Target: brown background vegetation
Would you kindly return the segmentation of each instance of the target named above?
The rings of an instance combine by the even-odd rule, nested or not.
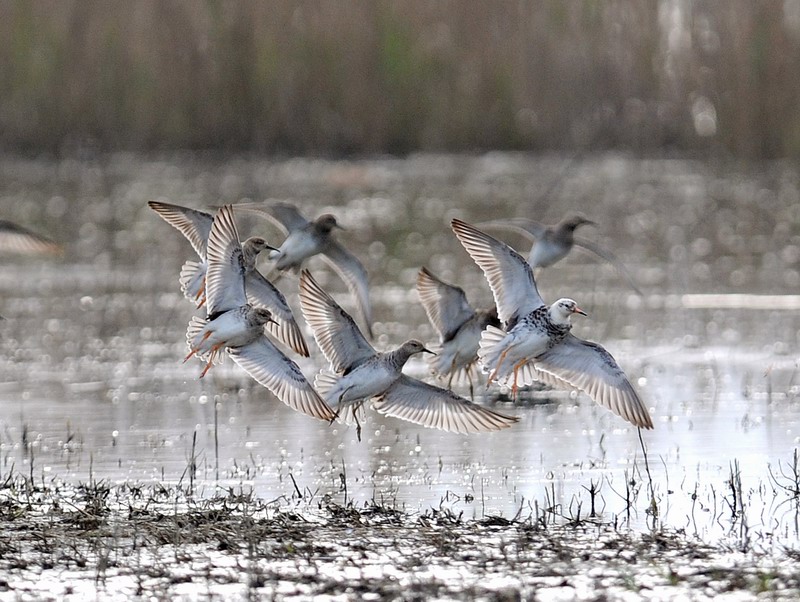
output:
[[[556,149],[710,150],[742,157],[800,156],[800,4],[799,0],[733,1],[546,0],[541,2],[458,0],[377,1],[373,0],[234,2],[211,0],[1,0],[0,21],[0,145],[7,150],[68,152],[87,147],[145,150],[178,148],[322,154],[401,153],[417,150]]]

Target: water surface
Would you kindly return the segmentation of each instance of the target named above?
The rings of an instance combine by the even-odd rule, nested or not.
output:
[[[800,254],[800,177],[784,163],[730,166],[675,159],[635,159],[621,155],[600,155],[586,159],[494,153],[480,156],[417,156],[359,161],[164,158],[117,155],[86,161],[0,161],[1,215],[48,234],[65,243],[65,257],[54,261],[7,257],[0,272],[0,422],[0,468],[43,479],[189,482],[191,464],[198,466],[192,482],[202,492],[219,486],[252,489],[265,499],[334,495],[337,500],[387,501],[413,512],[446,505],[469,517],[535,515],[547,507],[567,517],[589,514],[594,486],[596,512],[640,529],[657,522],[716,538],[745,524],[750,531],[797,545],[797,501],[791,494],[789,466],[800,445],[800,383],[798,377]],[[495,388],[477,387],[478,398],[520,418],[518,425],[501,433],[466,437],[433,431],[371,413],[359,443],[353,428],[322,423],[292,412],[228,361],[199,381],[200,364],[183,362],[185,326],[195,310],[178,292],[177,273],[192,251],[187,242],[145,206],[154,197],[193,207],[270,198],[296,201],[309,216],[334,211],[347,229],[338,236],[364,261],[372,277],[376,346],[384,350],[412,336],[435,341],[412,285],[421,264],[464,288],[476,306],[492,303],[489,288],[447,226],[453,216],[475,222],[505,216],[525,216],[552,223],[569,210],[581,211],[600,224],[581,232],[623,258],[645,295],[635,295],[612,268],[579,253],[538,276],[546,301],[569,295],[591,315],[577,320],[574,333],[606,345],[635,383],[652,412],[656,429],[643,433],[648,465],[635,429],[581,395],[532,390],[514,406]],[[309,267],[346,308],[354,309],[342,282],[315,260]],[[277,244],[282,235],[268,223],[242,220],[242,235],[258,232]],[[319,352],[298,362],[309,378],[325,363]],[[729,510],[736,482],[747,506],[737,517]],[[298,310],[295,278],[277,283]],[[427,379],[424,362],[411,361],[405,372]],[[527,253],[527,242],[510,233],[505,240]],[[659,514],[649,514],[651,491]]]

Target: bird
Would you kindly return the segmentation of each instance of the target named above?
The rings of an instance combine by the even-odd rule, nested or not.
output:
[[[281,272],[291,271],[298,274],[305,261],[315,255],[319,255],[339,274],[353,296],[368,336],[373,339],[371,306],[369,297],[368,276],[363,264],[337,241],[333,233],[333,229],[344,229],[332,214],[322,214],[312,221],[305,218],[296,206],[290,203],[265,201],[260,203],[239,203],[234,206],[236,210],[249,213],[266,218],[288,235],[278,249],[270,252],[268,258],[274,262],[274,267]]]
[[[547,268],[566,257],[574,247],[594,254],[611,264],[637,294],[643,295],[625,266],[613,253],[586,239],[575,235],[575,230],[584,225],[595,225],[597,223],[579,214],[570,214],[554,225],[545,225],[527,218],[515,218],[494,220],[479,224],[480,227],[512,230],[522,234],[533,243],[528,256],[528,262],[532,268]]]
[[[0,253],[4,253],[33,256],[56,255],[63,253],[63,248],[52,240],[15,223],[0,219]],[[3,316],[0,316],[0,320],[4,320]]]
[[[0,220],[0,252],[27,255],[58,255],[63,251],[61,246],[49,238],[38,234],[24,227],[12,222],[4,220]]]
[[[259,237],[251,237],[241,243],[242,255],[245,271],[245,290],[250,303],[270,310],[272,318],[266,325],[268,331],[281,342],[301,356],[308,357],[309,351],[301,330],[285,297],[273,284],[256,269],[256,258],[262,250],[275,248],[268,245],[264,239]],[[160,201],[149,201],[148,206],[167,222],[181,232],[189,241],[200,258],[200,261],[186,260],[181,271],[180,282],[185,296],[190,300],[199,301],[198,307],[202,307],[206,300],[207,249],[209,237],[215,217],[205,212]]]
[[[267,388],[279,399],[295,410],[320,419],[331,421],[336,415],[309,383],[295,362],[288,358],[265,336],[263,327],[272,320],[271,311],[265,308],[252,306],[247,300],[245,289],[246,269],[241,245],[230,205],[220,208],[214,218],[208,239],[207,254],[206,298],[207,318],[193,317],[187,330],[187,339],[190,349],[185,361],[195,354],[208,362],[201,376],[203,376],[223,349],[258,382]]]
[[[570,317],[575,314],[587,315],[571,298],[561,298],[548,307],[538,292],[530,264],[512,248],[469,224],[456,218],[451,221],[451,226],[458,239],[486,277],[493,294],[502,328],[489,325],[482,333],[478,355],[483,368],[491,371],[489,381],[512,382],[512,390],[515,394],[518,385],[538,380],[555,387],[577,389],[584,392],[597,403],[638,427],[652,429],[653,424],[647,408],[625,374],[609,352],[599,344],[581,339],[571,334]]]
[[[359,441],[361,429],[358,412],[366,401],[373,400],[372,407],[380,413],[427,427],[463,434],[494,431],[509,427],[518,420],[475,404],[447,390],[423,382],[402,373],[402,368],[412,355],[429,351],[419,340],[411,339],[392,351],[377,352],[366,339],[351,316],[341,308],[331,296],[319,286],[308,270],[303,269],[300,276],[300,294],[301,308],[319,346],[330,365],[330,371],[320,371],[315,380],[315,385],[328,404],[337,409],[338,418],[348,424],[356,423]]]
[[[429,320],[440,337],[439,346],[436,350],[437,355],[432,355],[428,363],[433,373],[440,377],[449,376],[447,388],[451,388],[453,380],[465,380],[469,383],[471,399],[473,395],[473,377],[481,333],[488,325],[501,326],[495,307],[475,310],[468,302],[464,290],[441,280],[426,268],[422,267],[418,273],[416,283],[418,295]]]

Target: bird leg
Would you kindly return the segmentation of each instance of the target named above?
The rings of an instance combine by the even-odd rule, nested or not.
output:
[[[509,351],[511,350],[512,346],[509,346],[502,352],[499,358],[495,368],[491,374],[487,382],[487,386],[496,379],[498,373],[502,363]]]
[[[206,282],[206,276],[204,276],[201,282],[201,286],[198,292],[195,296],[195,302],[198,302],[197,309],[201,308],[206,302],[205,290]]]
[[[209,371],[213,364],[215,358],[218,352],[224,345],[224,342],[212,347],[209,359],[205,367],[200,376],[202,379],[208,371]]]
[[[353,405],[352,411],[353,413],[353,417],[356,423],[357,435],[357,440],[361,443],[361,432],[362,428],[360,423],[358,417],[357,413],[363,404],[365,400],[361,400],[361,401]]]
[[[194,355],[198,352],[202,343],[206,341],[212,333],[211,331],[207,331],[203,336],[199,344],[190,349],[189,354],[185,357],[183,361],[184,363],[190,359]]]
[[[512,396],[515,402],[517,399],[518,385],[517,380],[518,374],[518,370],[527,362],[526,358],[514,365],[513,372],[513,377]]]

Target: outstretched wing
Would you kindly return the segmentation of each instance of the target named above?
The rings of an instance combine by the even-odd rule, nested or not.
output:
[[[253,270],[246,275],[245,284],[247,299],[254,306],[265,307],[271,311],[274,322],[269,322],[266,326],[267,331],[298,354],[304,357],[309,357],[309,351],[301,330],[295,319],[294,315],[283,294],[257,270]]]
[[[0,252],[6,252],[23,254],[28,255],[55,255],[62,252],[62,247],[50,239],[9,221],[0,220]]]
[[[510,247],[469,224],[458,219],[452,219],[451,226],[459,240],[483,272],[492,290],[500,319],[506,325],[514,323],[518,318],[527,314],[544,304],[536,286],[532,271],[526,260]]]
[[[238,237],[238,232],[233,217],[233,211],[230,205],[226,205],[218,210],[214,218],[207,245],[207,256],[208,266],[206,278],[206,302],[208,315],[213,316],[221,312],[247,304],[245,290],[245,268],[241,244]]]
[[[159,201],[149,201],[148,206],[167,222],[182,233],[188,239],[195,251],[202,259],[206,259],[206,249],[214,218],[211,214],[193,209]]]
[[[335,417],[335,413],[316,392],[295,363],[287,357],[265,337],[261,336],[254,342],[241,347],[228,348],[228,352],[234,360],[258,382],[267,388],[280,400],[293,409],[313,417],[330,421]]]
[[[334,240],[330,239],[323,251],[322,256],[334,269],[346,283],[351,293],[356,299],[357,306],[367,331],[368,338],[373,339],[372,327],[371,308],[369,297],[368,277],[366,270],[357,258]]]
[[[620,367],[611,355],[601,345],[580,339],[570,334],[561,343],[556,345],[535,360],[534,365],[539,377],[543,382],[559,387],[567,385],[584,392],[596,402],[638,427],[653,429],[653,424],[647,408]]]
[[[524,236],[527,239],[532,242],[542,237],[547,229],[546,225],[527,218],[517,217],[518,218],[501,219],[484,222],[476,225],[482,228],[491,229],[493,228],[513,231]]]
[[[445,389],[433,386],[402,374],[386,391],[373,402],[373,408],[380,413],[427,427],[463,434],[496,431],[509,427],[518,421],[517,417],[507,416],[473,403]]]
[[[611,252],[596,244],[586,239],[579,237],[574,237],[574,245],[581,249],[593,253],[613,266],[617,271],[628,283],[635,292],[641,296],[644,295],[637,286],[631,275],[620,260]]]
[[[422,304],[430,321],[444,342],[450,340],[461,326],[474,316],[474,310],[469,304],[463,289],[444,282],[430,272],[426,267],[421,267],[415,284]]]
[[[350,315],[341,308],[328,293],[321,288],[305,268],[300,275],[300,295],[301,307],[306,320],[313,330],[316,341],[335,372],[342,373],[376,354],[376,350],[367,341]]]
[[[235,210],[252,214],[267,219],[286,233],[306,227],[311,222],[304,218],[295,205],[289,203],[274,201],[238,203],[233,206]]]

